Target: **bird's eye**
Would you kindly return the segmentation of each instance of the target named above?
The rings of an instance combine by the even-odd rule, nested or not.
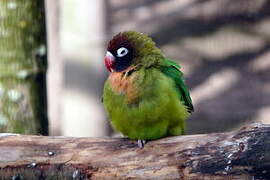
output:
[[[117,52],[117,57],[123,57],[124,56],[128,53],[128,49],[124,48],[126,47],[122,47],[118,49]]]

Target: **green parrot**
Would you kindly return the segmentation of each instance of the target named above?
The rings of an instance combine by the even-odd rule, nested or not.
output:
[[[104,60],[106,68],[111,72],[104,85],[103,96],[103,103],[112,125],[115,130],[132,139],[138,140],[138,146],[143,147],[146,141],[161,138],[166,136],[181,135],[185,134],[185,121],[189,116],[193,110],[192,101],[187,87],[183,79],[183,75],[178,64],[164,56],[160,49],[156,47],[152,39],[145,34],[133,31],[127,31],[116,34],[108,44],[107,48],[107,52]]]

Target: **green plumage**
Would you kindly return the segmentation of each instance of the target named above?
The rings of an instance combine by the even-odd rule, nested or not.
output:
[[[185,121],[193,110],[192,102],[187,87],[184,82],[182,73],[179,65],[165,57],[150,38],[143,34],[131,31],[121,33],[128,39],[135,51],[132,61],[133,69],[120,72],[113,72],[105,83],[104,87],[103,102],[112,124],[115,130],[119,131],[125,135],[132,139],[141,139],[148,140],[157,139],[166,136],[177,135],[181,135],[185,133]],[[109,80],[120,73],[122,73],[119,88],[122,82],[127,82],[128,86],[132,86],[130,95],[128,94],[130,91],[124,88],[116,91],[118,84],[113,84],[115,81]],[[129,98],[132,94],[132,100]]]
[[[193,107],[189,92],[187,87],[184,82],[183,78],[183,74],[180,70],[180,66],[171,60],[167,59],[165,61],[165,65],[163,66],[161,66],[160,70],[169,77],[173,79],[176,84],[176,85],[180,99],[185,104],[188,109],[189,112],[193,111]]]

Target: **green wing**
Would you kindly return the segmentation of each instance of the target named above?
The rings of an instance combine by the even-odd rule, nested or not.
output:
[[[166,59],[164,65],[160,66],[160,70],[166,75],[174,80],[175,82],[179,93],[180,99],[185,105],[188,109],[189,113],[190,112],[194,111],[193,104],[192,106],[192,101],[190,96],[189,91],[183,79],[183,74],[180,70],[181,67],[178,64],[171,60],[167,59]]]

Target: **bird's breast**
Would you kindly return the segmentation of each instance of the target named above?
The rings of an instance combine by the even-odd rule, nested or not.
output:
[[[136,74],[132,73],[130,76],[128,72],[115,72],[111,73],[108,79],[108,81],[114,93],[118,94],[122,94],[126,96],[127,100],[127,102],[131,104],[135,102],[137,100],[138,96],[138,92],[137,88],[135,84],[136,76]]]

